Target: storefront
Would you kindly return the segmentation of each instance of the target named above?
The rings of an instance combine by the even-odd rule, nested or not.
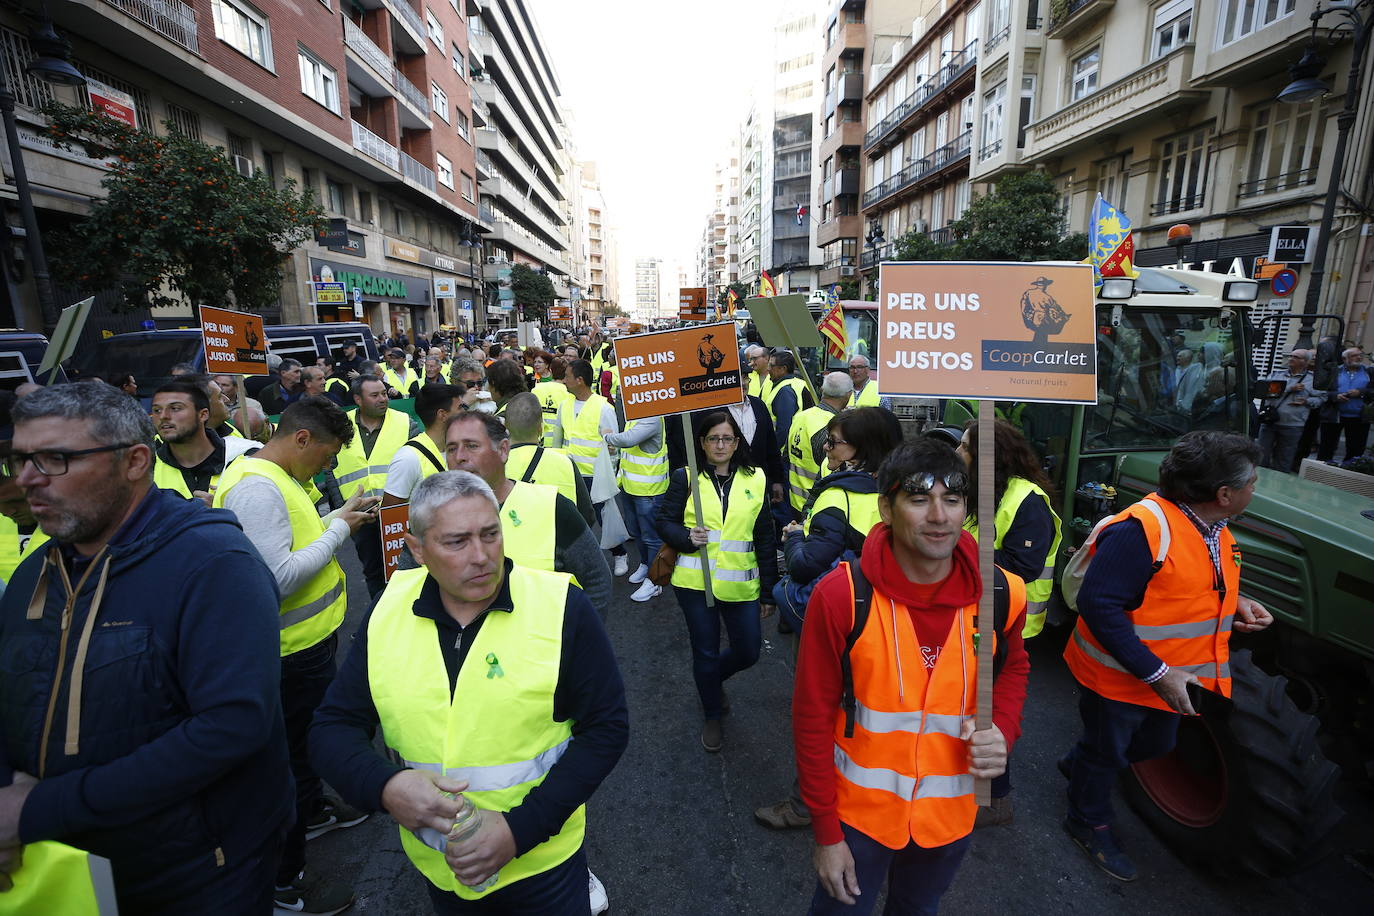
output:
[[[349,293],[349,304],[342,306],[316,306],[316,315],[320,322],[363,320],[375,330],[397,335],[401,330],[427,332],[434,328],[431,282],[429,276],[393,272],[339,261],[310,258],[312,280],[341,282]]]

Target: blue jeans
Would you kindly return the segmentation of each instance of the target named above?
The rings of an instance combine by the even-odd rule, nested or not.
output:
[[[446,891],[442,891],[426,879],[425,883],[437,916],[452,914],[517,914],[521,916],[589,916],[588,869],[584,849],[580,847],[571,857],[547,871],[528,877],[476,900],[468,900]]]
[[[628,533],[639,545],[641,563],[647,565],[651,563],[663,544],[657,531],[655,521],[663,493],[652,496],[633,496],[622,491],[618,496],[619,504]]]
[[[687,625],[692,653],[694,676],[705,719],[719,719],[722,713],[721,686],[727,678],[756,664],[761,650],[761,631],[758,600],[727,602],[716,599],[714,608],[706,607],[704,591],[673,586]],[[721,625],[723,619],[730,643],[724,651],[720,647]]]
[[[926,849],[911,842],[901,850],[892,850],[843,822],[841,827],[855,863],[855,876],[861,892],[853,906],[846,905],[831,897],[817,881],[809,912],[813,916],[840,914],[844,916],[865,916],[873,911],[885,879],[888,883],[887,903],[884,912],[885,916],[932,916],[938,912],[939,901],[952,882],[970,843],[970,835],[943,846]]]
[[[1084,726],[1083,736],[1069,753],[1070,781],[1068,792],[1069,816],[1078,823],[1092,827],[1110,824],[1113,819],[1111,793],[1119,771],[1131,764],[1155,758],[1171,752],[1175,744],[1179,715],[1172,712],[1108,699],[1080,686],[1080,713]]]

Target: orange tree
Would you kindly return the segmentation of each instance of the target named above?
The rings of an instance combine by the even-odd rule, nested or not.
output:
[[[295,181],[287,178],[280,189],[260,169],[250,177],[241,176],[222,148],[176,134],[169,122],[164,136],[133,128],[100,113],[53,103],[43,109],[51,121],[44,132],[57,143],[107,161],[111,169],[102,182],[107,196],[94,202],[88,216],[69,231],[55,237],[52,250],[62,252],[53,269],[63,281],[80,289],[120,289],[128,309],[177,304],[179,295],[193,303],[256,310],[279,301],[283,260],[293,249],[313,238],[327,221],[310,188],[297,193]]]

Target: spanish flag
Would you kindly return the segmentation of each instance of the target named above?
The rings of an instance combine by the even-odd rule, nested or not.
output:
[[[739,297],[737,292],[733,288],[729,288],[727,299],[728,316],[733,317],[737,308]]]
[[[760,297],[775,297],[777,293],[776,283],[767,271],[762,271],[760,279],[760,289],[759,293]]]

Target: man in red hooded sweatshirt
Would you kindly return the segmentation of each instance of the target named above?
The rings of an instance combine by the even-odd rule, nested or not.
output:
[[[977,612],[981,589],[976,542],[962,528],[968,479],[956,451],[940,441],[925,438],[897,447],[878,473],[880,524],[866,538],[858,575],[845,563],[819,581],[808,604],[796,673],[793,710],[794,743],[802,797],[811,813],[818,881],[809,912],[860,916],[871,912],[885,879],[889,880],[887,912],[934,914],[966,851],[975,818],[974,777],[991,778],[1003,773],[1010,748],[1018,735],[1030,663],[1020,635],[1025,611],[1024,584],[1016,576],[995,571],[995,625],[978,630]],[[977,682],[976,647],[981,638],[995,638],[992,728],[974,731]]]

